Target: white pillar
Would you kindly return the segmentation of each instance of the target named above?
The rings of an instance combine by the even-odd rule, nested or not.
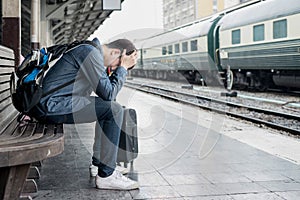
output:
[[[40,0],[32,0],[31,3],[31,47],[34,49],[39,49],[40,43]]]

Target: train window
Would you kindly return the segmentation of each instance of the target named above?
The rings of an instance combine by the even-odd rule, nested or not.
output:
[[[198,49],[197,40],[192,40],[190,43],[191,47],[191,51],[197,51]]]
[[[283,38],[287,37],[287,21],[285,18],[284,20],[274,21],[273,24],[273,38],[275,39],[279,38]]]
[[[232,44],[240,44],[240,29],[236,30],[233,30],[232,33]]]
[[[182,45],[182,52],[187,52],[188,50],[188,42],[183,42]]]
[[[180,48],[178,43],[176,44],[175,45],[175,53],[179,53],[180,52]]]
[[[162,47],[162,55],[166,55],[167,53],[167,48],[166,47]]]
[[[169,54],[173,54],[173,47],[174,46],[170,45],[168,47],[168,52]]]
[[[253,27],[253,41],[263,41],[264,39],[264,28],[265,30],[264,24],[260,24],[262,25],[257,25]]]

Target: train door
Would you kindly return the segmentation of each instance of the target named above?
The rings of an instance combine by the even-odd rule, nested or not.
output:
[[[219,32],[220,26],[217,26],[214,32],[214,49],[215,55],[214,53],[215,59],[215,63],[219,70],[222,70],[220,57],[220,53],[219,49],[220,45],[219,40]]]
[[[208,54],[210,62],[212,62],[210,67],[211,67],[212,71],[214,67],[217,67],[217,70],[221,71],[222,70],[220,66],[219,67],[220,58],[218,53],[216,55],[216,51],[217,53],[219,48],[219,25],[217,28],[216,26],[218,22],[222,17],[222,15],[221,15],[214,19],[214,20],[212,23],[207,36],[208,52]]]
[[[219,48],[219,25],[217,28],[217,24],[222,17],[222,15],[220,15],[212,21],[211,25],[207,35],[208,55],[208,57],[209,71],[205,72],[204,77],[205,83],[209,86],[218,86],[225,85],[220,80],[220,76],[219,72],[223,71],[220,65],[220,58],[218,50]]]

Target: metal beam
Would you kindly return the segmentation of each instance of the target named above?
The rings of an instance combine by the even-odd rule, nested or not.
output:
[[[54,10],[48,14],[47,13],[46,19],[48,20],[57,18],[57,16],[59,16],[62,12],[63,14],[66,7],[74,2],[76,2],[76,0],[70,0],[64,3],[64,4],[59,6]]]
[[[53,31],[63,25],[65,22],[63,19],[62,21],[61,21],[53,27],[52,28]]]

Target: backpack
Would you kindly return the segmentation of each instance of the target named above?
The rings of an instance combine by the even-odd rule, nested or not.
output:
[[[37,105],[42,97],[46,96],[68,85],[72,84],[75,80],[70,81],[58,86],[47,93],[43,93],[43,79],[46,73],[49,69],[51,64],[61,58],[65,53],[81,44],[88,44],[92,45],[97,48],[98,48],[94,42],[90,41],[76,41],[70,44],[55,45],[47,48],[43,48],[39,50],[32,50],[30,54],[27,55],[22,63],[16,68],[15,72],[12,72],[10,79],[10,90],[12,102],[14,106],[17,110],[23,114],[30,116],[30,111],[33,107]]]

